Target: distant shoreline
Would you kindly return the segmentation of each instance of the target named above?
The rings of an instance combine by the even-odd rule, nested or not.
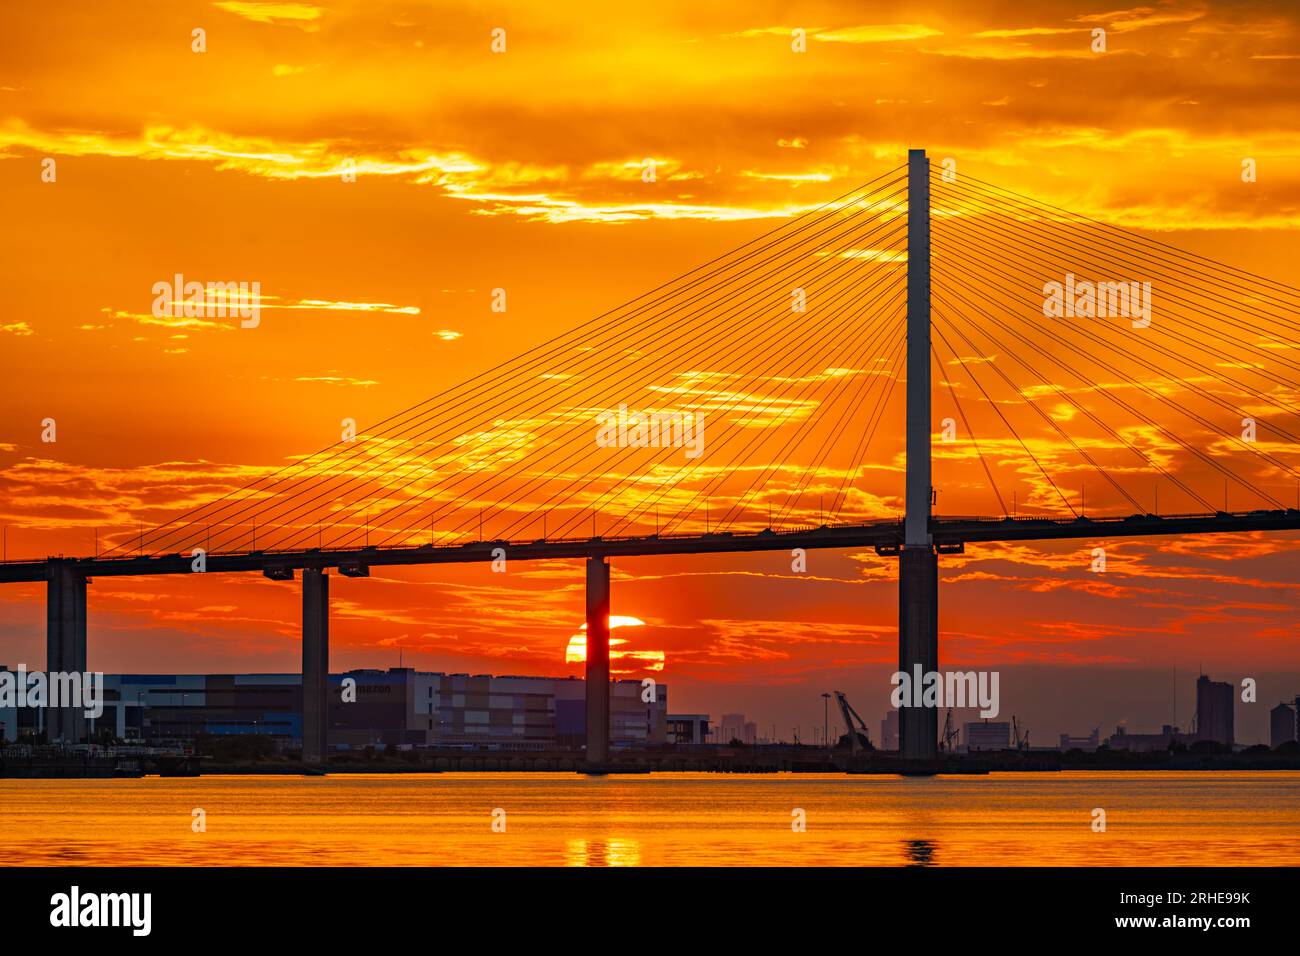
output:
[[[717,752],[623,754],[607,764],[588,766],[580,753],[423,752],[416,754],[336,755],[325,765],[306,765],[289,756],[254,760],[217,760],[201,757],[144,757],[74,754],[35,754],[27,758],[0,758],[0,779],[68,779],[154,776],[183,777],[214,775],[307,776],[363,774],[512,773],[576,773],[599,776],[687,773],[734,774],[831,774],[905,776],[977,776],[991,773],[1116,772],[1300,772],[1300,754],[1268,752],[1221,754],[1162,754],[1016,752],[951,756],[928,762],[909,762],[887,753],[860,755],[791,752],[769,753],[726,750]]]

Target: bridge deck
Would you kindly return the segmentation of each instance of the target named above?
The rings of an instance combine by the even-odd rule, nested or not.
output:
[[[217,553],[206,555],[206,573],[262,571],[272,576],[290,576],[295,569],[335,567],[345,574],[363,572],[370,567],[480,562],[493,560],[496,549],[503,549],[509,560],[573,559],[599,555],[614,557],[678,554],[736,553],[804,549],[841,549],[871,547],[881,554],[895,554],[903,542],[902,520],[889,519],[862,525],[836,525],[777,532],[767,529],[759,532],[469,542],[458,545],[353,548]],[[1300,530],[1300,509],[1164,516],[1147,515],[1075,518],[1027,517],[934,517],[929,524],[935,543],[941,552],[960,552],[966,543],[1065,539]],[[69,563],[86,577],[192,574],[192,555],[180,553],[151,556],[64,558],[0,562],[0,583],[45,581],[50,560]]]

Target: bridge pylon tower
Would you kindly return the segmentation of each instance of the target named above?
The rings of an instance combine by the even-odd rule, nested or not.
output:
[[[906,317],[906,459],[904,545],[899,553],[899,670],[916,682],[920,675],[938,670],[938,560],[930,528],[932,493],[931,468],[931,393],[930,298],[931,292],[930,195],[929,162],[924,149],[912,149],[908,157],[907,288]],[[913,760],[937,759],[938,717],[937,707],[900,707],[900,756]]]

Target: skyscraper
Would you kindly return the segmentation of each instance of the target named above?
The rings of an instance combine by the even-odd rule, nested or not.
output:
[[[881,750],[899,750],[899,721],[897,709],[892,709],[886,713],[881,723]]]
[[[1283,701],[1270,711],[1270,746],[1275,748],[1284,743],[1296,740],[1296,710]]]
[[[1207,675],[1201,675],[1197,682],[1197,735],[1199,740],[1212,740],[1231,748],[1234,743],[1234,687],[1231,683],[1211,681]]]

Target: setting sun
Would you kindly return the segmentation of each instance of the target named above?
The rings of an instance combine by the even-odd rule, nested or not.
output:
[[[611,672],[623,674],[646,671],[663,671],[666,654],[661,650],[631,649],[619,646],[629,644],[628,639],[611,637],[610,646]],[[586,663],[586,623],[584,622],[579,633],[573,634],[566,648],[565,663]],[[645,626],[645,622],[637,617],[625,615],[610,615],[610,631],[620,628]],[[623,666],[617,666],[617,662],[622,662]]]

